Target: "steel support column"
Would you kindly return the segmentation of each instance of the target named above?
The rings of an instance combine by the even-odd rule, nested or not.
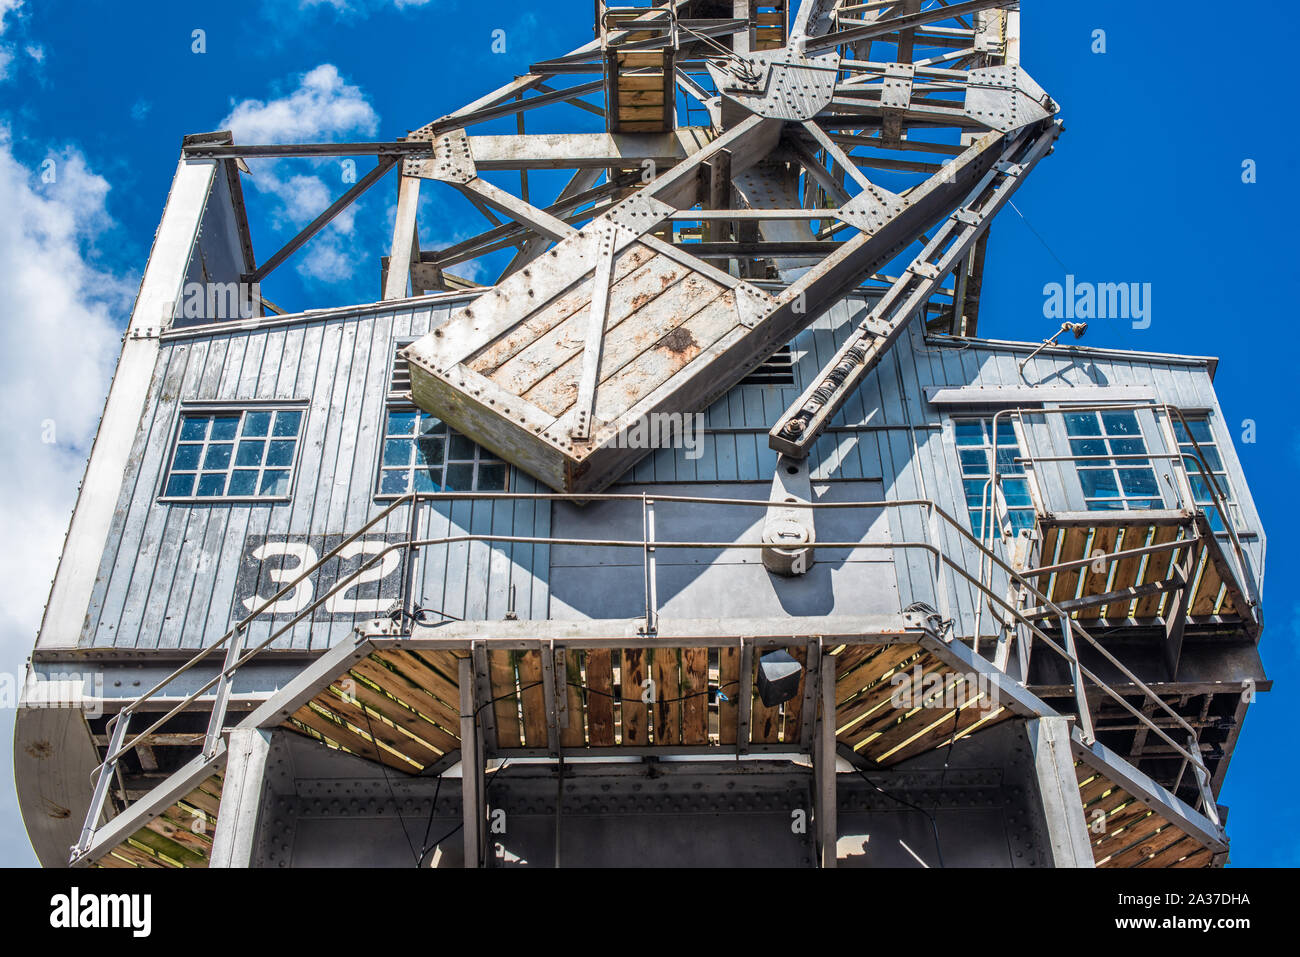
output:
[[[267,766],[271,748],[272,734],[279,733],[253,728],[239,728],[230,732],[226,772],[222,789],[221,810],[213,840],[209,867],[244,868],[251,866],[268,788]]]
[[[1092,868],[1094,864],[1089,833],[1084,815],[1075,771],[1068,719],[1061,717],[1044,717],[1026,720],[1025,729],[1034,758],[1039,794],[1047,829],[1048,843],[1053,867]]]

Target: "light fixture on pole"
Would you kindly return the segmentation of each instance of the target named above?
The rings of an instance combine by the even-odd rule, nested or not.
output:
[[[1087,323],[1074,323],[1066,321],[1062,323],[1061,328],[1051,337],[1045,340],[1032,352],[1019,363],[1019,368],[1021,372],[1029,361],[1046,347],[1057,344],[1057,340],[1067,331],[1072,333],[1076,339],[1082,339],[1087,329]]]

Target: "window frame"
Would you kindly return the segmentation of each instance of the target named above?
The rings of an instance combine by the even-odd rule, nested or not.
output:
[[[438,420],[446,431],[443,436],[445,450],[441,466],[444,478],[449,464],[464,464],[464,460],[449,460],[452,433],[475,445],[475,450],[473,487],[469,489],[441,490],[450,494],[484,492],[510,492],[512,464],[480,444],[458,432],[443,420],[421,409],[412,402],[399,395],[391,395],[383,405],[381,424],[376,433],[376,450],[372,493],[375,501],[394,501],[411,494],[414,489],[410,488],[402,492],[386,492],[381,489],[385,470],[384,453],[386,444],[390,437],[388,430],[388,419],[393,412],[413,412],[417,414],[429,415]],[[479,471],[485,456],[490,460],[489,464],[500,463],[504,470],[504,483],[501,489],[482,490],[478,489]],[[405,467],[410,475],[418,467],[413,464]]]
[[[989,532],[988,517],[981,515],[982,527],[976,530],[974,523],[974,511],[966,500],[965,482],[982,476],[965,476],[960,454],[963,449],[975,449],[992,454],[989,472],[983,477],[986,483],[992,476],[992,464],[996,461],[997,443],[994,427],[995,415],[1014,407],[1009,406],[981,411],[966,410],[946,417],[951,426],[953,455],[960,492],[960,502],[964,506],[970,533],[982,542],[987,541]],[[1036,527],[1038,516],[1044,511],[1032,461],[1024,461],[1015,477],[1024,479],[1030,500],[1030,506],[1005,507],[1006,512],[1029,512],[1033,518],[1029,531]],[[961,446],[957,439],[957,425],[965,421],[977,421],[986,426],[991,446]],[[1028,445],[1019,414],[1003,417],[999,423],[1010,427],[1015,438],[1017,457],[1029,459]],[[996,501],[990,508],[998,537],[1004,539],[1013,539],[1025,530],[1016,530],[1013,522],[1008,531],[997,514]],[[1023,410],[1022,414],[1041,414],[1042,409]],[[999,472],[999,477],[1005,477],[1008,473]]]
[[[1210,479],[1221,485],[1220,489],[1233,529],[1238,535],[1249,534],[1244,509],[1238,497],[1219,432],[1215,427],[1215,414],[1209,409],[1183,409],[1181,413],[1181,419],[1170,417],[1170,434],[1181,459],[1193,508],[1203,511],[1212,523],[1215,513],[1212,501],[1207,503],[1196,503],[1193,480],[1201,477],[1200,468],[1187,466],[1186,459],[1195,457],[1197,447],[1192,444],[1190,429],[1194,423],[1203,422],[1210,436],[1209,443],[1196,439],[1197,443],[1203,447],[1207,444],[1211,446],[1219,460],[1220,472],[1210,467]],[[1178,439],[1178,429],[1181,424],[1184,419],[1188,426],[1189,441],[1185,444]],[[1216,536],[1229,537],[1228,529],[1212,530]]]
[[[1108,513],[1135,513],[1168,510],[1171,506],[1155,462],[1170,460],[1172,450],[1166,449],[1167,439],[1154,416],[1157,406],[1135,408],[1120,402],[1115,409],[1103,408],[1102,404],[1077,406],[1069,403],[1054,405],[1053,411],[1060,419],[1060,436],[1070,456],[1069,465],[1079,496],[1078,500],[1084,512],[1100,515]],[[1143,449],[1142,453],[1115,452],[1111,445],[1112,441],[1132,440],[1132,436],[1112,435],[1107,432],[1103,416],[1112,413],[1128,413],[1133,417]],[[1113,474],[1118,495],[1114,499],[1088,495],[1083,478],[1085,471],[1101,472],[1108,470]],[[1149,469],[1156,491],[1146,497],[1126,493],[1120,473],[1125,470]],[[1099,458],[1082,459],[1075,456],[1074,442],[1098,441],[1106,443],[1106,464]],[[1072,415],[1093,416],[1099,431],[1096,435],[1070,435],[1068,418]],[[1092,508],[1089,501],[1107,501],[1121,503],[1119,508]],[[1146,459],[1144,465],[1114,457],[1140,454]],[[1129,503],[1154,502],[1159,504],[1138,507]]]
[[[159,503],[195,505],[216,504],[273,504],[289,502],[294,498],[310,411],[310,401],[305,399],[239,401],[219,400],[190,400],[179,403],[175,415],[166,457],[154,499]],[[240,426],[232,443],[237,447],[226,470],[228,488],[230,475],[235,470],[235,458],[244,418],[247,413],[261,411],[274,413],[285,411],[302,413],[295,440],[293,459],[288,468],[290,472],[288,490],[282,495],[241,495],[201,496],[196,493],[180,496],[167,494],[166,490],[174,470],[175,458],[180,445],[182,428],[187,417],[233,415],[240,416]],[[197,488],[197,476],[204,471],[201,467],[195,471]],[[259,466],[259,475],[266,470],[264,466]],[[202,447],[207,448],[209,440],[205,439]]]

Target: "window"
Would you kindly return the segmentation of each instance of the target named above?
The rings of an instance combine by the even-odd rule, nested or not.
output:
[[[303,409],[249,409],[183,413],[163,491],[164,499],[280,499],[288,497],[304,414]]]
[[[991,417],[953,420],[963,487],[971,520],[972,534],[983,539],[986,533],[985,515],[993,516],[988,484],[992,474],[992,455],[994,448]],[[1014,534],[1035,525],[1035,513],[1023,464],[1016,462],[1021,452],[1012,422],[1004,418],[999,420],[996,447],[1000,488]]]
[[[378,495],[397,496],[411,492],[468,491],[504,491],[507,487],[507,467],[505,463],[460,434],[450,429],[439,419],[419,409],[390,407],[388,411],[382,444]]]
[[[1064,417],[1072,455],[1078,457],[1075,462],[1087,510],[1159,509],[1164,505],[1151,460],[1139,457],[1147,451],[1135,411],[1066,412]]]
[[[1236,508],[1230,482],[1207,417],[1202,416],[1194,417],[1188,416],[1186,428],[1181,420],[1175,419],[1173,424],[1180,451],[1184,453],[1184,462],[1195,504],[1204,510],[1214,532],[1226,532],[1218,512],[1213,505],[1213,500],[1205,470],[1209,470],[1209,477],[1236,523]],[[1204,468],[1196,453],[1198,445],[1204,460]]]

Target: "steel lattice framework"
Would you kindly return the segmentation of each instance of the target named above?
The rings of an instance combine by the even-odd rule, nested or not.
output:
[[[827,422],[914,316],[923,315],[933,331],[972,335],[977,317],[984,242],[989,223],[1060,134],[1056,104],[1019,64],[1018,4],[985,0],[922,6],[921,0],[858,3],[806,0],[793,15],[780,2],[675,0],[634,7],[597,6],[596,39],[566,55],[534,64],[526,75],[391,144],[354,144],[352,151],[378,154],[378,167],[249,278],[260,279],[394,165],[401,175],[394,239],[384,279],[384,299],[471,287],[451,269],[513,247],[513,259],[478,299],[406,351],[415,402],[558,491],[604,489],[645,453],[627,434],[652,416],[674,417],[706,408],[851,289],[867,283],[881,296],[844,345],[770,431],[770,446],[792,459],[803,459]],[[491,229],[437,251],[421,251],[415,213],[425,180],[458,190],[490,221]],[[605,132],[525,133],[524,113],[554,103],[604,117]],[[310,155],[339,147],[191,147],[194,155]],[[530,196],[529,171],[566,170],[570,178],[549,206]],[[516,115],[519,133],[477,135],[476,125]],[[518,173],[518,190],[508,190],[485,177],[503,171]],[[583,97],[603,95],[603,109]]]

